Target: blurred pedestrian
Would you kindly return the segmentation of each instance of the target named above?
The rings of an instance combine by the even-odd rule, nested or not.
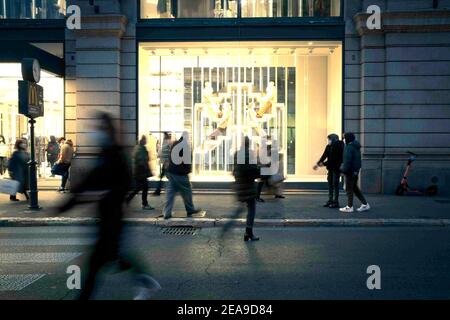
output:
[[[244,241],[257,241],[260,239],[253,234],[253,228],[256,211],[256,187],[255,180],[260,174],[260,170],[257,164],[252,164],[252,159],[256,159],[254,151],[250,149],[250,141],[248,137],[245,137],[242,145],[239,151],[234,156],[234,164],[233,175],[235,179],[234,188],[238,201],[242,204],[246,204],[247,208],[246,228],[244,236]],[[242,211],[242,206],[239,207],[238,212]]]
[[[133,156],[133,173],[135,186],[133,191],[129,195],[126,200],[127,204],[131,202],[135,195],[142,191],[142,210],[153,210],[154,208],[149,205],[148,200],[148,178],[152,176],[149,164],[149,153],[146,147],[147,139],[143,134],[140,140],[134,151]]]
[[[192,186],[188,176],[192,170],[192,153],[189,140],[189,136],[187,132],[183,132],[183,134],[178,141],[175,142],[172,146],[169,160],[169,164],[166,175],[168,179],[168,183],[166,193],[166,200],[163,211],[164,219],[170,219],[172,216],[172,211],[175,199],[176,193],[179,192],[183,200],[185,208],[187,213],[187,217],[191,217],[195,214],[202,216],[206,213],[204,210],[196,209],[193,202],[192,195]]]
[[[160,172],[159,180],[157,188],[154,193],[155,196],[159,196],[161,194],[162,186],[162,179],[166,176],[166,172],[168,169],[170,162],[170,154],[172,142],[171,134],[167,132],[164,132],[164,136],[162,146],[159,153],[161,171]]]
[[[60,151],[59,159],[57,160],[57,164],[61,165],[62,175],[61,184],[58,190],[58,191],[63,192],[67,191],[66,190],[66,185],[69,178],[70,173],[70,169],[74,153],[73,143],[71,139],[65,140],[64,138],[64,143],[61,148]]]
[[[361,201],[362,205],[356,210],[360,212],[369,210],[370,206],[367,202],[364,196],[358,186],[358,182],[359,172],[361,168],[361,151],[360,153],[361,146],[359,142],[355,139],[355,135],[352,133],[344,133],[344,140],[345,146],[344,150],[343,163],[340,169],[344,176],[345,180],[345,185],[348,202],[347,206],[339,210],[345,213],[350,213],[354,211],[353,204],[353,199],[354,195]]]
[[[98,271],[108,263],[116,261],[122,270],[127,270],[133,267],[136,275],[142,286],[141,292],[137,295],[135,299],[146,299],[155,291],[160,289],[160,285],[151,277],[144,273],[144,267],[135,261],[128,260],[119,255],[120,238],[123,227],[123,204],[131,184],[131,169],[123,149],[119,144],[116,137],[116,131],[111,117],[107,114],[100,114],[99,127],[96,135],[98,144],[101,150],[97,163],[81,183],[73,187],[73,192],[68,202],[59,208],[60,213],[67,211],[82,200],[82,194],[87,191],[100,191],[101,195],[98,202],[99,222],[99,236],[93,253],[90,258],[88,271],[80,297],[81,300],[89,299],[94,289]]]
[[[47,145],[45,150],[47,155],[47,160],[50,166],[50,168],[52,168],[58,159],[59,151],[60,153],[60,148],[55,136],[51,135],[50,140]],[[54,177],[54,173],[50,176]]]
[[[324,205],[324,207],[335,208],[339,208],[339,192],[340,172],[340,168],[342,164],[343,158],[344,143],[340,140],[338,135],[334,134],[330,134],[327,138],[328,138],[327,145],[325,148],[324,152],[319,160],[313,168],[315,171],[320,167],[326,166],[327,170],[327,180],[328,184],[329,196],[328,201]]]
[[[7,162],[8,150],[8,146],[6,143],[5,137],[2,135],[0,135],[0,175],[3,176],[7,169]]]
[[[269,178],[270,180],[270,175],[268,174],[260,174],[259,179],[259,183],[258,181],[257,188],[256,201],[261,202],[265,202],[265,200],[261,198],[261,196],[262,190],[265,184],[268,187],[270,187]],[[263,147],[262,143],[259,148],[258,156],[259,164],[260,168],[264,168],[268,170],[270,168],[271,164],[270,159],[267,163],[267,161],[261,161],[261,157],[264,153]],[[272,158],[271,157],[271,144],[267,142],[265,153],[266,154],[268,159]]]
[[[27,145],[26,141],[22,139],[18,139],[15,143],[14,150],[8,165],[8,169],[10,177],[20,183],[19,186],[18,192],[24,194],[27,201],[29,198],[27,191],[29,188],[29,166],[30,156],[27,151]],[[15,195],[10,195],[10,201],[19,201]]]

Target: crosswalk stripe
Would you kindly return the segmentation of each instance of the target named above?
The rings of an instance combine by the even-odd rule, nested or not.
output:
[[[14,239],[9,238],[5,239],[0,239],[0,247],[13,246],[82,246],[93,245],[97,239],[93,238],[18,238]]]
[[[41,253],[31,252],[29,253],[0,253],[0,264],[31,263],[66,263],[82,255],[82,252],[43,252]]]
[[[82,235],[91,234],[97,234],[97,228],[93,227],[86,227],[70,226],[68,227],[59,228],[51,227],[0,227],[0,234],[45,234],[43,235],[50,234],[78,234]]]
[[[45,276],[45,274],[15,274],[1,275],[0,273],[0,291],[19,291],[30,285]]]

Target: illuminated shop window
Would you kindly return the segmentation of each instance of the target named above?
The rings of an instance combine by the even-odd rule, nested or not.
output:
[[[21,0],[19,1],[15,0],[0,0],[0,18],[9,19],[63,19],[66,11],[66,0]]]
[[[147,134],[151,143],[150,149],[156,150],[156,143],[162,140],[162,133],[168,131],[179,137],[184,130],[190,133],[193,150],[194,178],[199,179],[231,179],[232,157],[240,144],[240,136],[249,135],[254,149],[260,148],[262,139],[267,139],[269,143],[278,144],[283,173],[294,179],[305,181],[321,181],[325,179],[325,171],[313,171],[312,166],[320,157],[326,144],[328,133],[341,133],[342,87],[342,48],[340,42],[257,42],[197,43],[141,43],[139,50],[139,134]],[[159,166],[154,162],[154,169]]]
[[[239,2],[236,0],[141,0],[141,18],[145,19],[154,18],[237,18]],[[241,0],[241,17],[246,18],[263,17],[267,18],[282,17],[327,17],[340,15],[340,0]]]
[[[42,70],[39,84],[44,88],[44,117],[36,118],[35,132],[36,160],[38,164],[38,172],[40,176],[50,176],[50,166],[47,162],[45,148],[52,134],[57,138],[64,135],[64,79]],[[8,158],[12,153],[16,139],[24,138],[30,141],[30,136],[28,120],[25,116],[18,114],[18,80],[22,80],[21,69],[21,63],[0,63],[0,135],[4,136],[8,149],[7,154]]]

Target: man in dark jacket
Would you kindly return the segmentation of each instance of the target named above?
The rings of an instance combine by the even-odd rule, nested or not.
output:
[[[166,175],[168,179],[167,196],[163,211],[164,218],[169,220],[172,216],[172,211],[176,194],[178,191],[182,197],[188,217],[192,217],[194,213],[204,217],[205,211],[195,209],[192,198],[192,187],[189,179],[189,175],[192,170],[192,155],[188,133],[184,132],[181,138],[172,145],[167,173]]]
[[[142,190],[142,210],[153,210],[154,208],[149,205],[148,200],[148,178],[152,175],[149,164],[149,155],[148,151],[146,147],[147,139],[145,135],[143,135],[140,140],[134,151],[133,158],[133,166],[134,182],[135,184],[134,189],[129,195],[126,200],[126,202],[128,205],[137,193]]]
[[[330,134],[328,137],[328,143],[326,147],[322,156],[314,167],[315,171],[319,167],[325,166],[328,171],[327,178],[329,190],[329,200],[325,203],[324,207],[339,208],[339,191],[340,171],[340,167],[343,161],[343,157],[344,143],[340,141],[338,135],[334,134]]]
[[[370,209],[370,206],[367,202],[358,186],[358,180],[359,172],[361,168],[361,154],[360,150],[361,146],[359,142],[355,139],[355,135],[352,133],[344,133],[344,141],[345,145],[344,152],[343,163],[340,170],[344,174],[346,191],[348,199],[348,205],[345,207],[340,209],[341,212],[350,213],[354,211],[353,204],[353,194],[361,201],[362,205],[357,211],[360,212],[366,211]]]

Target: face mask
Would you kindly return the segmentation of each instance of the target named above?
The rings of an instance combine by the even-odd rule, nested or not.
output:
[[[332,143],[332,142],[329,138],[327,141],[328,146],[329,145],[333,144]]]
[[[27,146],[26,144],[20,144],[20,148],[24,150],[28,147]]]
[[[347,140],[343,139],[344,144],[347,142],[345,141]]]

